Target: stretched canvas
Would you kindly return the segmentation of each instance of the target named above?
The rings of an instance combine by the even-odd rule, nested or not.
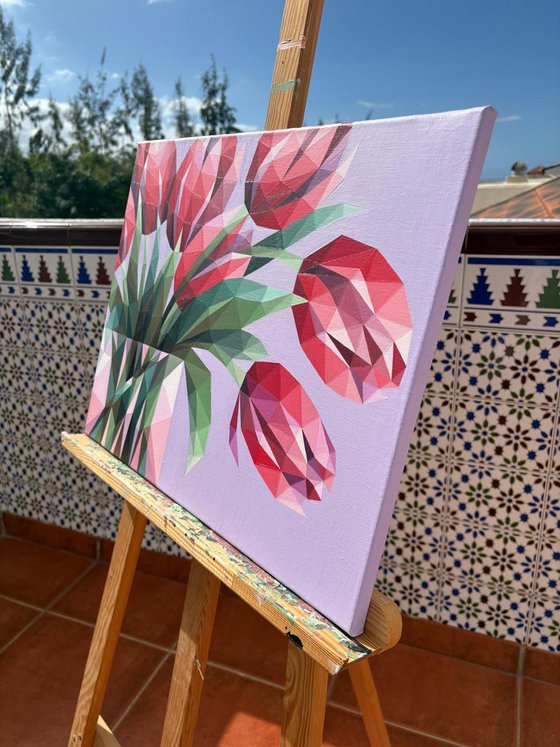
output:
[[[281,131],[149,142],[139,144],[87,422],[90,436],[186,508],[351,635],[362,631],[403,467],[495,116],[491,108],[432,115]]]

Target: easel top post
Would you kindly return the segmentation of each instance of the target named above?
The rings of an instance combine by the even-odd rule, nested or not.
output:
[[[282,19],[268,107],[265,123],[265,130],[273,130],[302,126],[309,87],[323,7],[323,0],[286,0]]]

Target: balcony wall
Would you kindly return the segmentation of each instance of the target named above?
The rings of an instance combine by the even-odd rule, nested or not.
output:
[[[560,652],[560,475],[559,396],[560,336],[560,221],[494,222],[477,221],[469,228],[411,447],[378,581],[380,588],[399,603],[404,612]],[[117,221],[28,222],[0,221],[0,511],[32,517],[103,537],[114,537],[121,506],[120,500],[67,455],[59,445],[59,431],[82,431],[121,224]],[[169,552],[177,550],[151,526],[144,541],[148,547]]]

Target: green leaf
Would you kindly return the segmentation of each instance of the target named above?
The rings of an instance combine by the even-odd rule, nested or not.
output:
[[[236,253],[250,255],[251,259],[245,271],[244,275],[246,276],[254,272],[273,260],[279,261],[297,273],[299,270],[303,260],[295,254],[284,249],[271,248],[257,245],[246,249],[239,249]]]
[[[256,247],[262,247],[279,252],[283,251],[311,233],[340,218],[360,212],[363,208],[343,203],[327,206],[315,210],[306,216],[296,221],[289,226],[266,237],[256,244]]]
[[[211,422],[211,375],[209,370],[194,351],[190,349],[184,358],[184,368],[186,377],[189,415],[189,435],[187,461],[185,474],[189,472],[204,455]]]
[[[186,307],[176,316],[173,324],[167,333],[157,346],[161,349],[172,352],[191,339],[212,328],[224,330],[240,330],[249,324],[267,315],[296,304],[303,303],[304,299],[290,292],[272,288],[245,278],[235,278],[222,281],[190,301]]]
[[[214,354],[223,364],[228,365],[233,359],[244,360],[259,360],[267,356],[267,352],[264,346],[256,336],[246,330],[210,329],[190,339],[189,343],[192,347],[205,349]]]
[[[197,257],[188,271],[182,279],[174,294],[174,300],[179,298],[185,286],[203,267],[211,257],[214,250],[220,245],[224,238],[242,222],[245,220],[248,214],[247,209],[244,204],[235,214],[233,218],[219,233],[214,239]]]

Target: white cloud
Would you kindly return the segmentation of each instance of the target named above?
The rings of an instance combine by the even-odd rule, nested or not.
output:
[[[147,5],[158,4],[166,2],[168,2],[171,0],[147,0]]]
[[[236,122],[236,127],[242,132],[248,132],[257,131],[259,128],[256,126],[251,124],[237,123]]]
[[[174,99],[171,99],[167,96],[163,96],[158,99],[161,109],[163,121],[170,120],[173,115],[173,111]],[[187,108],[191,114],[198,116],[202,105],[202,100],[198,97],[192,97],[184,96],[183,100],[186,104]]]
[[[508,115],[503,117],[499,117],[496,121],[498,122],[496,123],[507,123],[514,122],[518,121],[522,119],[521,115],[514,114],[512,115]]]
[[[356,103],[360,106],[369,110],[388,109],[395,107],[393,102],[376,102],[364,100],[358,100]]]
[[[28,4],[26,0],[0,0],[0,5],[7,7],[24,7]]]
[[[61,68],[55,70],[47,76],[47,80],[52,83],[67,83],[76,77],[76,73],[68,68]]]

